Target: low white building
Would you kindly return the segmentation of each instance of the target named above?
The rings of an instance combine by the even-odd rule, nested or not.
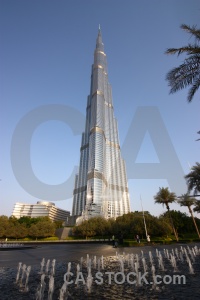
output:
[[[28,216],[33,218],[36,217],[40,217],[47,216],[53,221],[57,221],[59,220],[66,221],[69,216],[70,216],[70,212],[56,207],[55,204],[56,203],[43,201],[38,201],[37,204],[28,204],[17,202],[14,207],[12,215],[17,218],[19,218],[24,216]]]

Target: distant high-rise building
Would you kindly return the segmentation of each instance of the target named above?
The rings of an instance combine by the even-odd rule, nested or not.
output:
[[[32,217],[30,218],[47,216],[53,221],[59,221],[57,220],[66,221],[70,216],[70,212],[56,207],[54,203],[45,201],[38,201],[37,204],[33,204],[21,203],[17,202],[14,207],[12,215],[18,218],[25,216]]]
[[[117,122],[114,116],[111,87],[108,81],[107,64],[106,56],[100,28],[99,28],[94,55],[94,61],[92,68],[90,94],[87,99],[86,118],[85,130],[82,135],[82,139],[80,151],[80,161],[79,172],[76,176],[73,200],[72,216],[82,215],[84,219],[95,216],[102,216],[107,218],[120,216],[130,211],[130,202],[127,181],[125,163],[121,156],[121,152],[119,142]]]

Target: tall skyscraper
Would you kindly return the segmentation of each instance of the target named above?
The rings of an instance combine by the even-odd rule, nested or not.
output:
[[[80,151],[80,159],[79,172],[76,176],[75,181],[72,215],[82,215],[83,220],[95,216],[104,216],[106,219],[111,217],[115,218],[130,211],[130,202],[127,181],[125,163],[121,156],[121,152],[119,142],[117,122],[114,116],[111,87],[108,81],[107,64],[106,56],[100,28],[99,29],[96,44],[96,48],[94,52],[94,61],[92,68],[90,94],[87,99],[86,118],[85,130],[82,135],[82,139]]]

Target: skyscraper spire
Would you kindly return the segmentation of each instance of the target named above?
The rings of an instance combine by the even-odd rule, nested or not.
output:
[[[96,49],[98,49],[104,51],[104,45],[102,41],[102,36],[100,27],[100,23],[99,25],[98,34],[96,42]]]
[[[99,27],[94,54],[94,61],[92,69],[90,95],[88,96],[86,112],[86,122],[81,144],[79,174],[76,175],[75,184],[72,215],[82,215],[83,220],[93,216],[116,217],[124,214],[130,212],[130,204],[125,167],[124,161],[121,156],[118,133],[117,122],[114,116],[113,108],[111,87],[108,81],[106,54],[104,52],[104,46],[102,39],[101,31]]]

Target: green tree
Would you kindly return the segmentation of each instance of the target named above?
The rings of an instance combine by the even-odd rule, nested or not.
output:
[[[171,209],[170,214],[173,219],[174,225],[176,229],[176,230],[180,233],[178,234],[183,236],[188,233],[190,234],[195,232],[194,224],[191,217],[190,217],[185,213],[183,213],[179,211],[172,210]],[[160,219],[165,221],[166,222],[171,225],[170,217],[168,211],[158,217],[160,218]],[[195,219],[196,224],[197,222],[197,226],[200,226],[200,220],[196,218]]]
[[[165,188],[159,188],[159,192],[154,196],[155,202],[155,203],[162,204],[163,206],[165,205],[168,211],[170,218],[172,229],[173,229],[176,240],[178,241],[178,236],[174,226],[172,217],[171,217],[169,204],[175,202],[176,200],[176,194],[172,192],[171,193],[167,187]]]
[[[18,224],[18,219],[14,216],[10,216],[8,219],[8,220],[10,224],[15,226],[16,225]]]
[[[175,54],[179,55],[184,53],[187,55],[182,64],[174,68],[167,73],[166,78],[170,87],[170,93],[174,93],[188,86],[191,86],[189,90],[187,99],[190,103],[192,100],[194,95],[198,89],[200,85],[200,45],[199,47],[200,39],[200,29],[196,29],[196,25],[191,27],[183,24],[179,27],[191,35],[195,39],[193,44],[190,43],[185,46],[178,48],[170,48],[166,50],[165,54]]]
[[[15,238],[15,234],[17,229],[18,224],[19,226],[18,219],[16,217],[12,216],[8,218],[8,223],[6,229],[6,237],[13,238]]]
[[[54,224],[56,229],[63,228],[64,227],[63,223],[65,222],[61,220],[56,220],[58,221],[54,221]]]
[[[159,237],[157,236],[168,236],[170,234],[171,230],[171,226],[165,221],[158,218],[154,216],[148,215],[146,216],[145,217],[147,229],[147,233],[152,237],[153,236]]]
[[[37,219],[38,218],[32,218],[28,216],[22,216],[24,217],[20,217],[18,220],[19,225],[20,224],[24,224],[27,228],[30,228],[32,224],[36,224],[38,222]]]
[[[39,221],[36,225],[37,228],[40,234],[39,233],[39,237],[47,237],[54,236],[55,232],[55,224],[53,222],[46,220],[48,221]]]
[[[115,232],[114,228],[115,224],[115,219],[113,218],[109,218],[107,221],[107,235],[111,236],[109,237],[113,236],[113,235]]]
[[[135,238],[136,233],[137,234],[142,237],[145,237],[146,235],[144,223],[143,212],[130,212],[132,213],[124,214],[124,215],[117,218],[115,224],[115,233],[116,235],[120,233],[126,238],[127,237]],[[160,236],[167,235],[170,233],[171,227],[164,221],[156,217],[151,215],[149,212],[145,211],[144,213],[147,230],[147,233],[151,236]]]
[[[92,224],[95,231],[96,235],[102,236],[103,237],[106,233],[107,235],[108,227],[108,223],[106,219],[101,217],[94,217],[88,220],[89,224],[91,223]]]
[[[30,228],[28,230],[28,235],[31,237],[36,239],[36,241],[39,236],[40,238],[40,232],[38,226],[36,224],[32,224]]]
[[[190,213],[194,224],[198,235],[200,239],[200,235],[198,227],[195,221],[195,220],[191,207],[192,206],[196,203],[197,200],[196,199],[191,197],[187,194],[183,194],[177,202],[181,205],[179,206],[183,206],[187,207]]]
[[[14,226],[13,235],[13,237],[17,239],[21,238],[25,238],[28,234],[28,228],[23,224],[16,224],[18,225]]]
[[[116,220],[112,219],[106,220],[100,217],[95,217],[83,222],[79,225],[74,227],[73,231],[76,236],[88,237],[98,235],[102,236],[106,235],[111,237],[113,235],[117,238],[123,237],[124,238],[130,238],[134,239],[136,234],[138,234],[142,237],[146,237],[145,229],[144,225],[143,212],[133,212],[122,215],[116,218]],[[145,217],[148,233],[152,236],[164,236],[169,235],[171,231],[171,227],[166,220],[153,216],[149,212],[145,212]]]
[[[31,226],[28,232],[29,236],[37,238],[41,238],[53,236],[55,233],[55,225],[51,221],[47,219],[42,219],[44,220],[37,222],[39,223],[33,224]]]
[[[73,231],[75,235],[85,237],[87,239],[88,237],[95,236],[96,234],[95,227],[94,223],[88,220],[83,221],[80,225],[74,227],[73,230]]]
[[[0,217],[0,236],[1,238],[5,238],[6,236],[6,230],[8,226],[9,223],[8,218],[8,217],[3,215],[1,216]]]
[[[79,225],[74,227],[73,231],[75,235],[85,237],[97,236],[101,236],[103,239],[103,236],[108,235],[112,233],[113,235],[113,220],[109,220],[109,221],[104,218],[100,217],[93,217],[83,222]]]
[[[10,223],[9,224],[6,229],[5,233],[6,237],[11,238],[15,238],[15,228],[14,224]]]
[[[159,222],[156,225],[157,232],[156,236],[163,236],[163,235],[168,237],[173,229],[172,230],[171,224],[164,219],[160,217],[158,219]],[[155,232],[155,228],[154,231],[152,232]],[[150,233],[152,236],[151,232]]]
[[[136,213],[130,212],[132,213],[125,214],[116,218],[115,227],[115,235],[118,236],[123,235],[124,239],[125,238],[131,235],[132,235],[132,238],[134,238],[136,234],[142,235],[143,233],[143,228],[144,226],[143,221],[141,215],[139,215]]]
[[[188,190],[190,193],[193,189],[194,195],[197,195],[200,190],[200,163],[196,162],[196,165],[191,168],[191,172],[185,176],[186,181],[188,186]]]

